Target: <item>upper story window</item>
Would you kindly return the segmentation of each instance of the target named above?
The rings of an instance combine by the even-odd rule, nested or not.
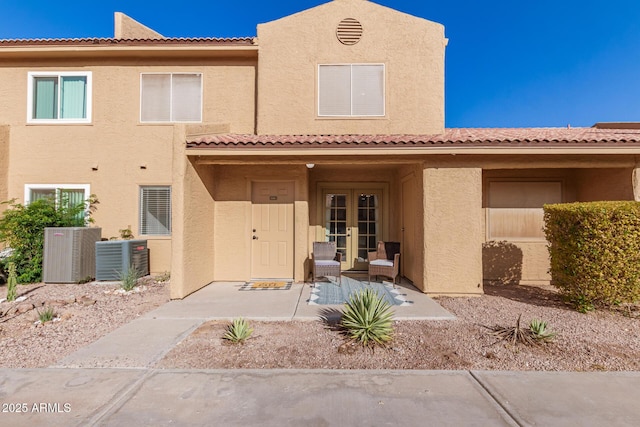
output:
[[[141,74],[141,122],[201,122],[202,118],[202,73],[154,73],[152,74]]]
[[[91,72],[28,72],[28,123],[91,123]]]
[[[320,64],[318,68],[318,116],[343,116],[350,117],[385,116],[385,64]]]

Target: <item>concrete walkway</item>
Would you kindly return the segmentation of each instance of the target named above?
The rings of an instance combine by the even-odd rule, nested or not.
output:
[[[376,426],[381,425],[424,426],[635,426],[640,425],[639,392],[640,372],[612,373],[432,371],[254,370],[159,370],[150,368],[194,329],[208,319],[229,319],[239,316],[255,319],[315,320],[320,316],[340,307],[307,306],[309,287],[298,284],[287,291],[239,291],[239,283],[216,283],[181,301],[173,301],[124,326],[59,362],[58,366],[45,369],[0,369],[0,425],[15,426],[263,426]],[[406,288],[407,298],[414,301],[414,307],[396,307],[396,316],[402,318],[452,319],[451,315],[425,295]]]
[[[640,387],[640,373],[581,373],[438,371],[366,371],[232,370],[190,371],[135,369],[48,369],[33,370],[0,369],[0,393],[2,404],[0,425],[13,426],[297,426],[551,426],[640,426],[638,395]]]

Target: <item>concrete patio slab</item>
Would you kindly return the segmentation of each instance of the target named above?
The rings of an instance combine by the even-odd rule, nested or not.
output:
[[[316,320],[328,312],[340,310],[343,305],[308,305],[312,288],[310,283],[293,283],[289,290],[262,290],[248,291],[240,290],[244,282],[214,282],[182,300],[172,301],[147,314],[142,318],[175,319],[230,320],[239,317],[255,320],[275,321],[298,320]],[[413,304],[406,306],[393,306],[396,320],[451,320],[456,318],[428,296],[408,284],[400,284],[397,289]]]
[[[368,425],[429,425],[450,426],[473,425],[510,426],[516,425],[502,409],[467,372],[458,371],[269,371],[157,371],[151,374],[133,395],[100,420],[100,425],[112,426],[133,425],[208,425],[241,426],[326,425],[345,426]]]
[[[392,308],[395,320],[454,320],[455,316],[443,308],[431,298],[411,285],[404,283],[395,286],[410,304],[403,306],[394,305]],[[320,317],[339,317],[339,311],[343,309],[343,304],[337,305],[309,305],[308,302],[310,298],[312,289],[311,284],[305,284],[302,290],[301,298],[295,313],[294,320],[316,320]]]
[[[146,318],[183,319],[224,320],[230,320],[237,317],[242,317],[257,320],[291,320],[300,301],[303,284],[295,282],[289,290],[255,290],[245,291],[241,289],[243,282],[214,282],[183,299],[171,301],[144,316]]]

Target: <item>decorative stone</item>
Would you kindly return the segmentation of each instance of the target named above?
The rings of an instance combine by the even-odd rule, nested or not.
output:
[[[85,295],[80,297],[75,301],[85,306],[90,306],[95,304],[96,302],[96,300]]]
[[[15,307],[15,313],[18,314],[22,314],[34,309],[34,304],[30,303],[21,303]]]

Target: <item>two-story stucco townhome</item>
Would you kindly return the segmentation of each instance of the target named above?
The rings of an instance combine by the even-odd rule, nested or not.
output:
[[[380,240],[401,242],[401,275],[428,294],[464,295],[481,293],[483,281],[548,282],[548,257],[542,229],[542,204],[553,202],[638,199],[640,130],[631,125],[600,124],[592,128],[496,129],[446,129],[444,117],[444,58],[447,42],[442,25],[386,8],[366,0],[336,0],[257,27],[257,37],[180,39],[166,38],[124,15],[116,14],[114,39],[0,40],[0,200],[15,198],[26,203],[40,195],[62,190],[81,198],[95,193],[101,202],[94,219],[106,238],[127,227],[149,242],[152,272],[172,271],[172,298],[181,298],[212,282],[284,277],[302,282],[310,278],[310,254],[313,241],[335,240],[343,256],[343,270],[366,270],[366,255]]]

